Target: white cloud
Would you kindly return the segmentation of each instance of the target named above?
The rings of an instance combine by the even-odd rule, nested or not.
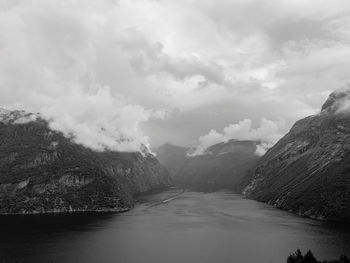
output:
[[[207,134],[198,138],[199,144],[190,156],[194,156],[204,154],[207,149],[211,146],[222,142],[226,142],[233,139],[241,141],[246,140],[260,142],[257,146],[256,155],[263,155],[266,151],[269,148],[280,139],[283,135],[282,131],[285,124],[283,120],[277,121],[277,122],[262,118],[260,123],[260,127],[256,128],[252,128],[252,121],[249,119],[245,119],[235,124],[231,124],[223,129],[223,133],[219,133],[215,130],[212,130]]]
[[[349,114],[350,110],[350,84],[347,84],[333,92],[323,106],[322,109],[324,111],[337,114]]]
[[[0,102],[10,108],[21,108],[39,113],[50,122],[50,127],[63,133],[77,142],[95,150],[140,151],[143,145],[148,146],[148,138],[139,130],[139,124],[151,118],[163,117],[163,111],[147,109],[134,103],[129,99],[111,88],[102,84],[97,77],[96,56],[100,51],[99,41],[108,40],[108,35],[101,36],[97,31],[100,26],[104,24],[104,18],[84,10],[71,10],[75,2],[67,2],[67,4],[57,4],[52,1],[36,1],[32,6],[21,2],[17,5],[10,6],[1,13],[0,52]]]
[[[264,116],[269,119],[285,118],[287,127],[291,126],[295,120],[318,111],[330,91],[349,81],[350,23],[348,16],[350,5],[349,0],[283,0],[279,1],[257,0],[203,0],[156,1],[138,0],[69,0],[65,1],[47,0],[1,1],[0,8],[0,101],[1,107],[18,108],[42,112],[55,123],[57,129],[75,134],[77,140],[98,148],[104,143],[111,143],[112,148],[133,150],[137,148],[133,142],[147,143],[147,134],[153,143],[160,144],[174,137],[179,144],[192,144],[202,134],[214,127],[218,128],[247,117],[256,122]],[[123,143],[109,142],[122,139]],[[123,140],[127,133],[130,140]],[[94,137],[101,141],[90,141]],[[101,126],[105,131],[101,136]],[[131,117],[125,118],[122,113]]]
[[[256,144],[256,149],[255,154],[259,156],[263,156],[267,151],[270,148],[275,144],[273,143],[269,143],[263,142],[261,143],[257,145]]]
[[[157,112],[150,110],[145,110],[142,106],[136,105],[128,104],[124,98],[120,96],[112,96],[109,87],[105,87],[97,90],[96,92],[88,94],[78,89],[72,89],[68,97],[64,99],[64,109],[61,100],[52,100],[50,104],[43,109],[43,116],[50,120],[50,127],[54,129],[62,132],[67,136],[73,136],[74,141],[96,150],[103,150],[107,149],[121,151],[138,151],[142,149],[143,145],[148,146],[148,137],[142,134],[139,128],[139,124],[146,121],[150,118],[154,117],[158,118],[162,117],[162,112]]]

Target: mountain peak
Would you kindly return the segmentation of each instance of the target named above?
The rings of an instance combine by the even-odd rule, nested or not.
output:
[[[4,115],[9,113],[10,111],[3,108],[0,108],[0,116]]]
[[[18,124],[22,124],[34,121],[38,119],[40,115],[36,114],[30,113],[23,111],[16,110],[14,111],[7,110],[3,108],[0,108],[0,122],[7,124],[9,123]]]
[[[350,196],[346,195],[349,191],[348,183],[350,167],[350,139],[349,135],[350,127],[349,115],[350,97],[350,88],[334,91],[323,105],[321,114],[310,116],[298,121],[285,136],[276,143],[260,160],[257,166],[246,177],[246,181],[242,181],[245,186],[243,193],[249,197],[266,202],[274,206],[303,215],[319,219],[340,220],[350,221]],[[342,113],[348,113],[338,116]]]
[[[345,87],[347,88],[340,89],[335,91],[331,93],[326,101],[323,105],[321,111],[324,111],[334,113],[340,110],[345,106],[345,102],[350,101],[350,87]]]

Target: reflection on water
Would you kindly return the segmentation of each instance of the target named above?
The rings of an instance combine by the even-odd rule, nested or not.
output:
[[[298,248],[303,250],[312,249],[318,258],[332,258],[350,252],[350,229],[344,226],[320,222],[296,216],[292,214],[272,208],[267,205],[243,198],[239,195],[226,192],[208,193],[182,192],[167,192],[141,198],[141,203],[129,212],[121,214],[87,214],[36,216],[8,216],[0,217],[0,262],[82,262],[155,263],[199,263],[284,262],[289,253]]]

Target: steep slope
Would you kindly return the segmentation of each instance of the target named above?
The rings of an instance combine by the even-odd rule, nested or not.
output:
[[[239,141],[231,140],[230,142],[213,145],[206,150],[205,154],[187,158],[181,169],[176,174],[174,177],[175,184],[181,187],[204,191],[212,191],[227,188],[235,188],[237,183],[246,173],[250,169],[256,164],[259,157],[255,154],[256,148],[256,142],[248,141]]]
[[[341,91],[331,94],[318,115],[308,117],[297,122],[285,136],[263,156],[255,170],[244,181],[248,183],[242,192],[248,197],[269,203],[283,209],[293,211],[310,217],[334,220],[350,220],[350,116],[349,111],[342,111],[350,96],[350,91]]]
[[[160,163],[165,166],[168,170],[171,176],[172,177],[173,177],[186,161],[187,157],[186,155],[189,148],[177,146],[172,145],[168,143],[165,144],[155,149],[156,156]]]
[[[96,152],[74,143],[69,139],[65,138],[61,133],[50,130],[46,121],[35,115],[17,111],[12,112],[1,109],[0,114],[0,213],[42,213],[46,212],[124,210],[133,206],[133,195],[150,190],[162,188],[169,186],[170,179],[165,168],[159,164],[155,157],[149,153],[101,152]]]

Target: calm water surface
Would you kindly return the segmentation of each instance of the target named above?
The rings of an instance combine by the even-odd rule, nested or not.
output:
[[[22,216],[0,217],[0,262],[26,262],[47,263],[51,262],[98,263],[226,263],[256,262],[265,263],[285,262],[289,253],[298,248],[303,250],[312,249],[318,258],[333,258],[345,253],[350,254],[350,229],[341,225],[328,224],[295,216],[289,213],[272,208],[267,205],[243,198],[239,195],[228,192],[205,193],[187,192],[181,194],[175,190],[145,197],[131,212],[120,214],[89,214],[38,216]]]

